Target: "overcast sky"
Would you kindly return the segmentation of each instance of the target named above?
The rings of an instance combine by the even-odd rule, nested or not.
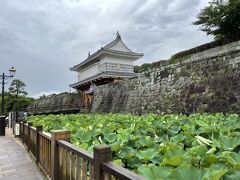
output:
[[[87,57],[88,51],[93,52],[114,39],[117,31],[119,31],[125,44],[133,51],[144,53],[144,58],[139,60],[134,64],[140,64],[168,58],[175,53],[207,42],[211,41],[213,37],[207,36],[196,27],[190,24],[195,19],[200,10],[208,4],[208,0],[0,0],[0,73],[7,72],[8,68],[12,65],[16,67],[17,71],[15,78],[20,79],[26,83],[29,95],[34,97],[53,92],[61,92],[70,90],[68,85],[77,81],[77,74],[69,70],[70,67],[81,62]],[[8,81],[7,89],[10,83],[10,79]]]

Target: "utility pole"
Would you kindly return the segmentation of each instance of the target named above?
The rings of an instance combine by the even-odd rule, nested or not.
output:
[[[5,121],[4,106],[4,93],[5,79],[9,78],[13,78],[15,74],[16,70],[14,67],[12,67],[9,69],[10,75],[5,75],[5,74],[4,72],[1,76],[0,74],[0,78],[2,79],[2,99],[1,103],[2,101],[1,108],[0,123],[0,136],[5,136],[5,125],[6,127]]]
[[[2,104],[1,111],[1,115],[4,115],[4,92],[5,78],[5,73],[3,73],[2,76],[2,95],[1,93],[2,97]]]

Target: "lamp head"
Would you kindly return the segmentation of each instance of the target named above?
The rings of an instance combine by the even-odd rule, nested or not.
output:
[[[10,76],[14,77],[16,70],[13,66],[9,69],[10,75]]]

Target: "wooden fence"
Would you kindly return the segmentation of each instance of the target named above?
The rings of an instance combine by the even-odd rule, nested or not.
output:
[[[57,104],[59,105],[42,106],[36,106],[28,107],[21,110],[24,111],[25,111],[29,113],[30,114],[41,114],[58,113],[67,113],[74,112],[78,112],[83,108],[78,104]]]
[[[51,134],[47,133],[42,130],[42,126],[33,127],[32,123],[28,123],[20,122],[20,137],[23,143],[26,147],[35,160],[37,164],[47,177],[52,180],[143,180],[144,178],[122,167],[114,165],[111,161],[111,148],[106,145],[99,145],[93,148],[95,153],[91,154],[84,150],[76,147],[73,144],[69,143],[70,137],[70,132],[66,130],[57,130],[51,131]]]

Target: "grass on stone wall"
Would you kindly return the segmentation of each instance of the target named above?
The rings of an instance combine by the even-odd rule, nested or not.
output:
[[[166,60],[162,60],[156,61],[152,63],[145,63],[140,66],[139,65],[135,66],[134,67],[134,72],[137,73],[142,73],[150,69],[156,68],[158,67],[162,67],[174,64],[182,63],[188,59],[190,55],[197,53],[213,48],[220,46],[240,40],[240,39],[229,40],[225,39],[225,40],[212,41],[212,42],[201,45],[184,51],[179,52],[173,55],[170,59]]]

